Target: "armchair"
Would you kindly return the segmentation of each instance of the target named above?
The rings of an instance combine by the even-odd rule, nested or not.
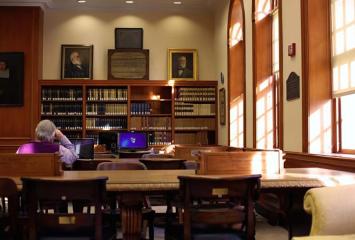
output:
[[[355,204],[354,206],[355,198],[355,185],[345,185],[343,186],[316,188],[311,189],[305,194],[304,201],[304,208],[306,212],[312,215],[312,225],[309,237],[294,237],[293,240],[326,240],[330,239],[335,240],[342,240],[355,239]]]

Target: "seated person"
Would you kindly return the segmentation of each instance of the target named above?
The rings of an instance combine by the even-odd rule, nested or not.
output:
[[[62,162],[66,165],[70,165],[74,163],[78,157],[75,151],[74,145],[70,141],[61,131],[57,129],[53,122],[49,120],[41,120],[38,124],[35,130],[36,140],[26,144],[21,145],[17,151],[17,154],[45,153],[52,153],[59,152],[60,158]],[[54,140],[58,140],[60,144],[54,143]]]

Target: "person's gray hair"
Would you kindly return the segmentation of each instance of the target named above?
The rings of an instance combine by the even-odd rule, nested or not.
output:
[[[56,127],[52,121],[48,120],[43,120],[39,122],[35,130],[35,132],[37,140],[49,142],[53,142],[55,135]]]

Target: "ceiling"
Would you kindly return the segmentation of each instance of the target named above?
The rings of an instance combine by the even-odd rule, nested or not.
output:
[[[41,6],[48,9],[108,9],[133,9],[131,10],[140,9],[144,10],[161,9],[169,9],[173,10],[180,9],[188,10],[186,9],[195,10],[211,10],[222,0],[179,0],[183,3],[180,5],[174,5],[173,2],[177,0],[134,0],[134,4],[128,4],[123,0],[86,0],[87,2],[83,4],[77,3],[77,0],[0,0],[0,6],[7,6],[11,5],[20,6]]]

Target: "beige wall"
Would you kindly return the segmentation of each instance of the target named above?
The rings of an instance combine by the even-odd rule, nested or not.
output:
[[[301,98],[295,100],[289,101],[286,100],[286,82],[287,78],[291,72],[297,73],[301,78],[301,84],[300,89],[302,89],[302,66],[301,43],[301,15],[300,0],[294,0],[290,1],[283,1],[282,17],[283,25],[283,61],[284,97],[283,105],[284,107],[284,151],[295,151],[302,152],[302,146],[302,90],[301,93]],[[287,54],[287,46],[291,43],[296,43],[296,56],[291,58]]]
[[[301,61],[301,25],[300,0],[294,0],[290,1],[286,0],[283,3],[283,25],[282,29],[283,33],[283,62],[284,72],[283,76],[284,94],[283,104],[284,108],[284,150],[289,151],[302,151],[302,103],[301,98],[293,101],[286,101],[286,81],[289,74],[293,71],[302,76]],[[244,38],[246,46],[246,147],[253,147],[253,92],[252,45],[252,0],[244,0],[245,20],[245,34]],[[223,1],[216,13],[215,28],[215,44],[216,54],[218,61],[216,64],[218,67],[216,75],[223,69],[227,69],[226,65],[227,53],[224,49],[223,39],[225,31],[217,28],[227,28],[228,16],[224,11],[228,8],[229,1]],[[291,43],[296,43],[297,49],[296,56],[292,58],[287,56],[287,45]],[[219,135],[220,143],[225,143],[227,136],[227,131],[226,127],[220,127]],[[226,82],[223,86],[227,89],[228,84]],[[218,19],[222,17],[224,19]]]
[[[228,99],[228,70],[227,47],[227,28],[228,22],[229,4],[229,0],[220,0],[220,2],[216,9],[215,16],[215,22],[214,29],[215,27],[214,43],[215,57],[217,61],[216,64],[216,68],[215,79],[219,79],[219,89],[224,87],[226,90],[226,102]],[[228,120],[225,125],[220,125],[218,118],[219,132],[218,143],[222,145],[228,145]],[[225,81],[224,84],[221,84],[220,77],[221,72],[223,73]],[[229,112],[226,108],[226,120],[228,119]]]
[[[202,80],[215,80],[216,74],[213,44],[214,35],[213,20],[210,13],[202,11],[200,13],[192,12],[185,12],[181,13],[177,12],[157,11],[150,12],[146,11],[125,12],[96,10],[77,11],[59,10],[46,10],[44,18],[43,75],[44,79],[60,79],[60,54],[61,44],[94,44],[93,78],[101,80],[107,79],[107,49],[114,49],[114,31],[116,27],[140,27],[144,29],[144,48],[150,50],[150,79],[155,80],[162,80],[167,79],[167,48],[193,48],[198,49],[199,59],[199,78]]]
[[[211,80],[220,79],[220,71],[224,74],[226,80],[223,86],[219,81],[219,88],[224,87],[228,91],[227,34],[229,0],[221,0],[215,9],[214,18],[207,12],[202,13],[190,12],[178,13],[162,11],[126,13],[110,11],[88,11],[82,12],[54,10],[47,10],[45,14],[44,39],[44,54],[43,75],[44,79],[60,79],[60,44],[94,44],[94,79],[107,79],[107,49],[114,48],[114,28],[119,27],[144,27],[144,48],[150,49],[150,80],[167,79],[167,48],[197,48],[199,55],[199,75],[201,80]],[[301,34],[300,11],[300,0],[292,1],[283,1],[283,33],[284,97],[283,101],[284,107],[284,150],[291,151],[302,151],[302,103],[301,99],[286,102],[286,94],[285,90],[287,76],[293,71],[301,76]],[[247,147],[252,147],[253,139],[253,114],[252,110],[253,94],[252,82],[253,77],[252,64],[252,0],[244,0],[245,16],[245,33],[244,40],[246,44],[246,127]],[[228,130],[227,125],[223,126],[219,125],[219,144],[228,144]],[[296,57],[292,58],[287,56],[287,45],[294,42],[297,46]]]

